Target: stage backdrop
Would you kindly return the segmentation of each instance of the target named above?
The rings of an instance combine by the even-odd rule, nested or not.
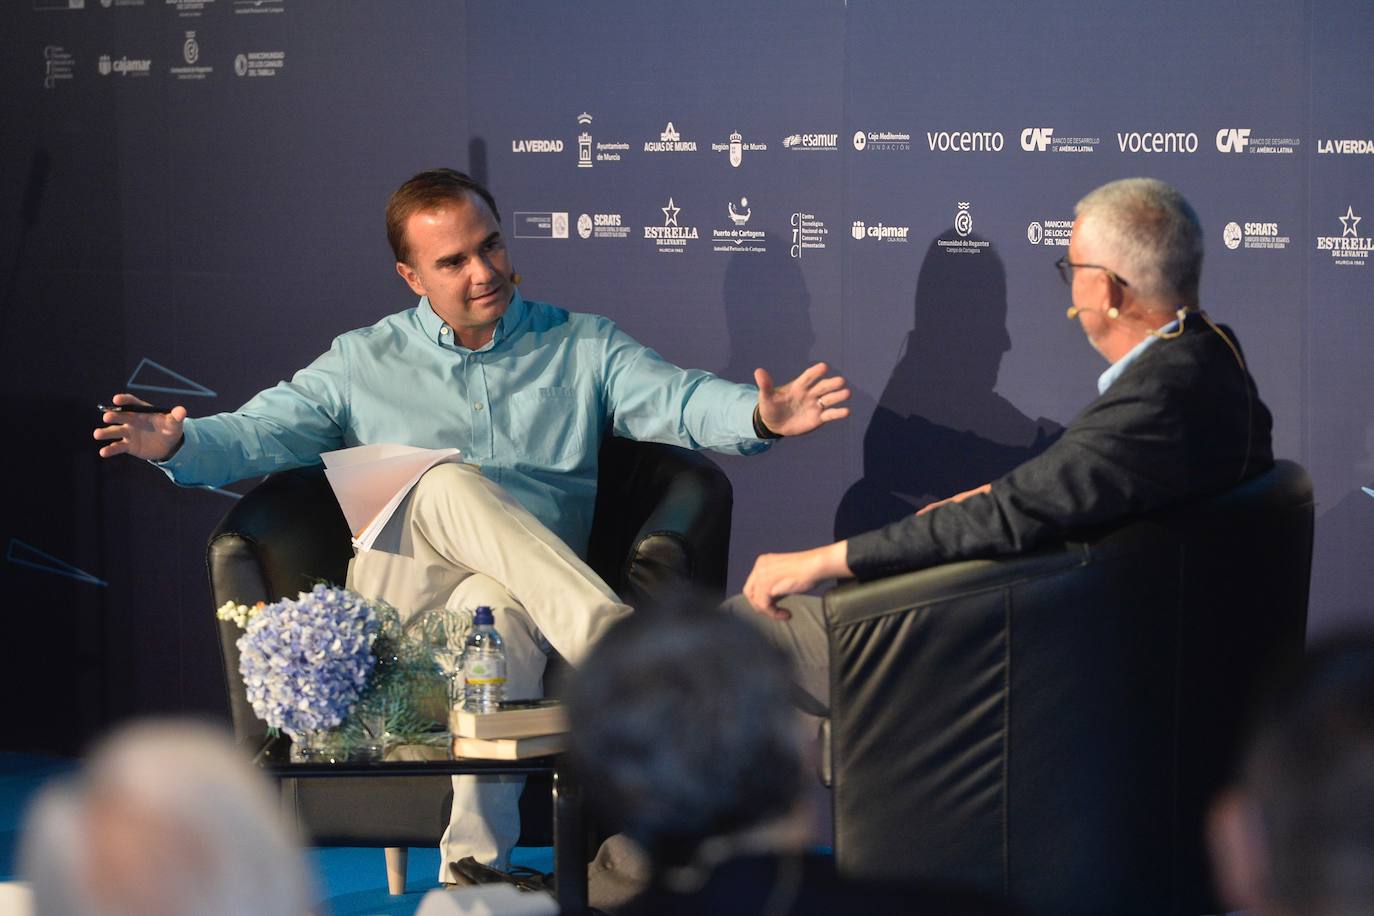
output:
[[[1102,362],[1063,314],[1069,297],[1051,265],[1065,251],[1074,200],[1107,179],[1148,174],[1176,184],[1199,209],[1208,238],[1202,297],[1211,314],[1235,327],[1275,421],[1275,450],[1311,470],[1319,499],[1311,630],[1371,619],[1374,452],[1374,307],[1368,254],[1374,230],[1374,31],[1364,2],[1346,2],[959,4],[795,0],[789,3],[335,2],[296,0],[16,0],[0,10],[0,323],[9,464],[3,487],[0,580],[8,628],[1,686],[13,715],[5,746],[71,749],[114,720],[147,711],[222,711],[203,549],[209,530],[251,481],[217,491],[176,488],[141,461],[99,461],[89,437],[97,401],[122,388],[202,414],[229,409],[308,362],[337,334],[413,304],[384,245],[381,208],[394,185],[424,167],[455,165],[486,179],[497,196],[526,296],[607,315],[671,360],[746,381],[758,365],[785,379],[819,358],[847,376],[856,391],[849,421],[755,459],[721,458],[737,492],[730,578],[737,588],[757,552],[811,547],[995,477],[1033,453],[1093,397]]]

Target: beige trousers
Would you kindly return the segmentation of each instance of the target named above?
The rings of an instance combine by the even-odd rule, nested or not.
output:
[[[466,611],[481,605],[491,606],[507,653],[507,695],[510,700],[542,696],[542,676],[550,646],[572,664],[579,662],[606,627],[631,610],[571,549],[497,485],[469,466],[445,463],[426,473],[369,550],[359,552],[350,565],[348,586],[366,597],[384,600],[396,608],[407,626],[439,607]],[[466,855],[499,868],[507,867],[509,853],[519,836],[518,800],[524,778],[455,776],[452,819],[440,842],[440,881],[454,881],[448,865]]]

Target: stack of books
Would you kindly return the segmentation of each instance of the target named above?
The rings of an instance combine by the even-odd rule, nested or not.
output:
[[[567,721],[563,706],[555,700],[517,701],[505,704],[496,713],[476,714],[454,709],[450,715],[450,730],[453,736],[452,753],[454,757],[513,760],[559,753],[567,748]]]

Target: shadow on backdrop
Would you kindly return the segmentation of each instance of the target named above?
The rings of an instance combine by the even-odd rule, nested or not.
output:
[[[834,518],[836,540],[891,523],[936,500],[991,481],[1044,450],[1063,429],[1049,419],[1031,420],[994,390],[1003,356],[1012,346],[1006,327],[1007,297],[1005,269],[994,247],[959,249],[941,247],[940,241],[959,239],[952,227],[933,239],[921,264],[914,302],[914,324],[864,435],[863,477],[846,491]],[[968,241],[984,242],[981,236],[970,235]]]
[[[754,368],[766,367],[777,381],[782,382],[794,377],[809,363],[815,336],[810,314],[811,298],[798,262],[789,256],[787,245],[781,237],[769,232],[764,235],[765,253],[733,253],[725,269],[722,292],[729,349],[727,361],[719,374],[733,381],[752,383]]]
[[[1333,630],[1368,624],[1370,595],[1374,595],[1374,565],[1370,561],[1369,550],[1374,541],[1374,499],[1359,486],[1343,495],[1336,503],[1323,511],[1316,520],[1312,576],[1312,607],[1308,619],[1318,621],[1323,630]],[[1353,464],[1354,478],[1374,489],[1374,421],[1361,426],[1351,424],[1346,434],[1359,439],[1355,447],[1361,457]]]

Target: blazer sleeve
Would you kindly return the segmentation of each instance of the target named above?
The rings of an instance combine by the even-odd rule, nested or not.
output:
[[[1187,474],[1184,431],[1190,411],[1180,408],[1178,385],[1138,372],[1123,377],[1088,407],[1053,446],[993,482],[989,492],[850,538],[847,553],[849,566],[862,580],[958,560],[1021,553],[1078,529],[1087,529],[1151,510],[1178,497]]]

